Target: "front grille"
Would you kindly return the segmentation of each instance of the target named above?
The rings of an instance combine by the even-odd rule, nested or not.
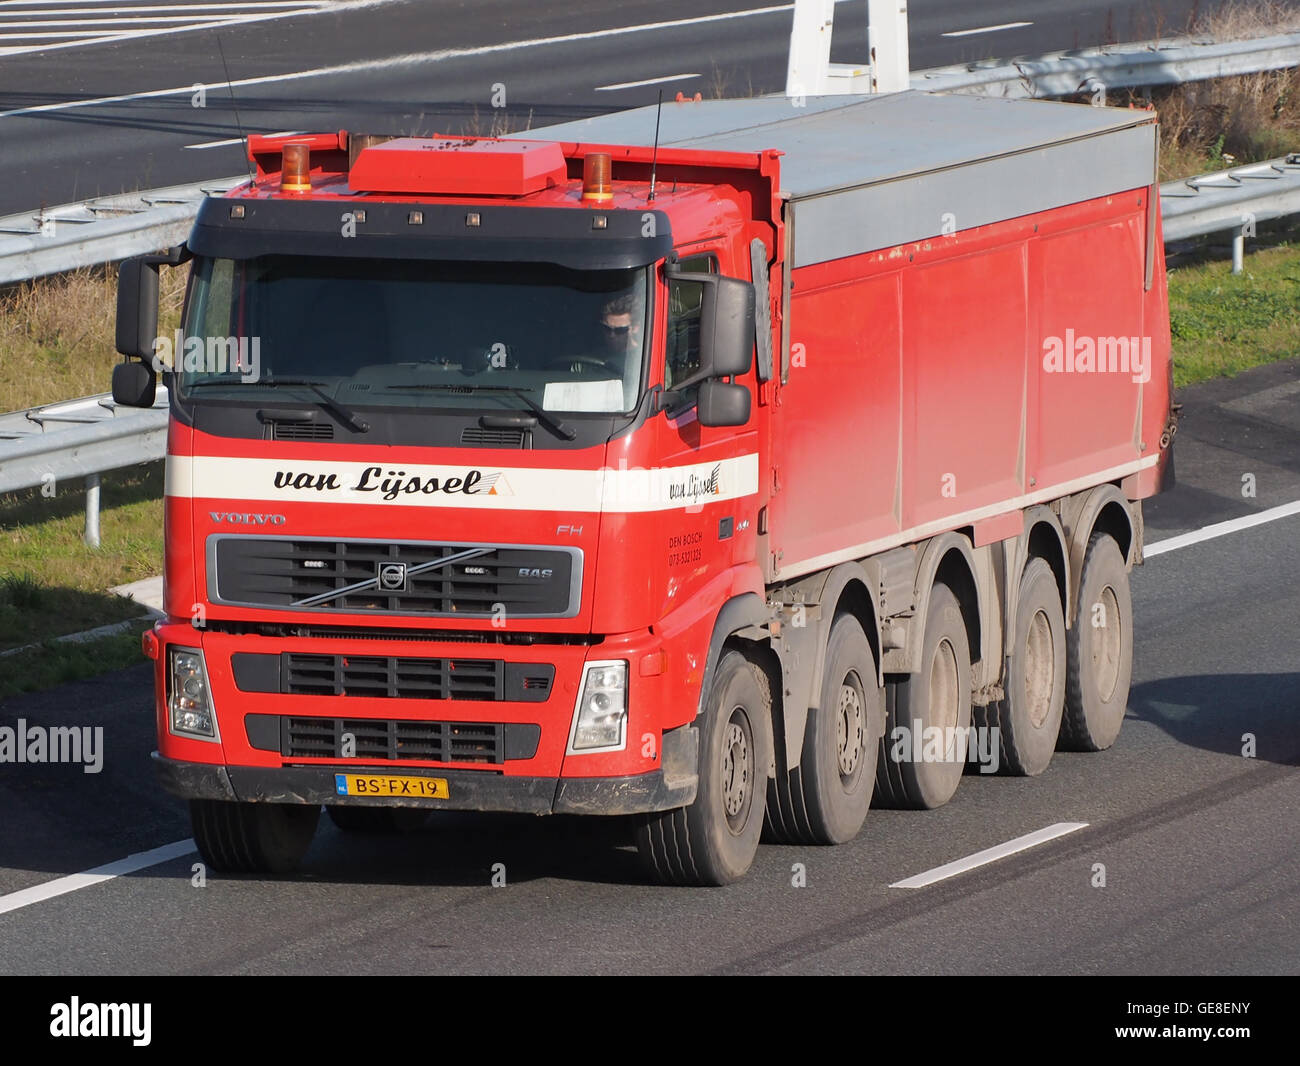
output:
[[[472,700],[498,700],[502,698],[504,663],[499,660],[464,660],[299,654],[289,653],[285,657],[282,691],[290,694]]]
[[[209,564],[218,603],[297,610],[509,618],[570,617],[577,613],[581,571],[581,552],[569,549],[302,538],[262,538],[215,534],[209,541]]]
[[[300,717],[283,717],[281,755],[289,759],[308,758],[479,763],[495,764],[505,762],[504,725],[499,723],[468,723]]]
[[[324,654],[289,652],[276,654],[236,651],[230,660],[236,686],[240,691],[316,696],[438,700],[544,702],[549,698],[555,674],[554,664],[483,659]]]

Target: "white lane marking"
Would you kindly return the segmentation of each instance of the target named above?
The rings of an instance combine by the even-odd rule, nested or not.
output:
[[[123,27],[107,36],[93,36],[88,33],[84,38],[60,43],[0,47],[0,56],[10,57],[24,54],[41,53],[110,42],[117,42],[162,35],[171,35],[210,29],[231,28],[262,21],[320,14],[327,12],[334,13],[396,2],[396,0],[336,0],[327,6],[314,3],[304,4],[285,9],[278,5],[274,8],[255,8],[243,14],[232,11],[226,16],[197,16],[201,19],[217,17],[217,21],[200,21],[185,19],[186,24],[134,30]],[[151,21],[146,19],[127,19],[126,23]],[[41,12],[26,12],[33,15]]]
[[[1295,515],[1300,514],[1300,501],[1294,501],[1268,510],[1211,525],[1145,546],[1142,553],[1147,558],[1205,541]]]
[[[227,10],[270,10],[274,8],[297,8],[307,6],[319,6],[331,0],[280,0],[276,2],[264,2],[260,0],[247,0],[241,3],[165,4],[124,6],[117,4],[107,10],[115,14],[130,12],[154,13],[173,12],[184,12],[188,13]],[[21,10],[20,6],[9,0],[0,10],[0,18],[7,19],[23,18],[38,15],[56,15],[60,16],[82,14],[96,15],[107,9],[90,7],[47,10],[48,6],[60,0],[44,0],[38,5],[27,5],[33,10]],[[88,0],[66,0],[70,3],[84,2]],[[107,4],[113,0],[102,0]]]
[[[241,144],[245,142],[245,137],[237,137],[228,139],[185,145],[185,149],[206,149]],[[276,133],[261,135],[266,137],[275,138],[301,136],[305,131],[281,131]]]
[[[1088,823],[1074,822],[1064,822],[1055,824],[935,868],[890,885],[891,888],[921,888],[990,863],[1087,827]]]
[[[223,14],[206,15],[135,17],[118,18],[106,17],[84,19],[32,20],[3,23],[6,29],[38,28],[63,26],[68,27],[89,27],[100,26],[111,27],[167,23],[212,22],[225,21],[238,22],[242,17]],[[33,36],[45,36],[40,33]]]
[[[1029,21],[1009,23],[975,28],[959,31],[952,31],[940,34],[944,37],[954,38],[1024,27],[1034,25]]]
[[[187,839],[135,854],[85,872],[66,876],[41,884],[0,896],[0,914],[11,912],[52,898],[88,887],[187,855],[197,850],[193,840]]]
[[[210,92],[225,88],[270,84],[433,63],[518,50],[679,28],[734,19],[793,11],[793,4],[788,3],[739,11],[540,38],[521,40],[492,45],[447,49],[368,60],[279,74],[208,83],[203,87]],[[195,91],[195,83],[184,86],[111,96],[39,105],[0,112],[0,118],[60,111],[183,94],[190,95]],[[389,2],[393,0],[350,0],[327,9],[332,11]],[[305,13],[292,11],[282,17]],[[185,32],[181,29],[156,32]],[[155,31],[141,31],[141,36]]]
[[[594,91],[612,91],[697,78],[702,76],[698,73],[685,73],[681,74],[622,83],[619,83],[596,87]]]
[[[127,0],[126,4],[120,0],[2,0],[5,11],[31,7],[37,11],[74,4],[101,5],[88,10],[134,10],[143,9],[149,5],[140,5],[134,0]],[[242,2],[207,2],[190,4],[185,3],[166,6],[189,10],[203,10],[217,8],[248,8],[302,6],[312,5],[328,6],[337,0],[242,0]]]
[[[82,31],[65,33],[61,32],[27,33],[16,33],[12,34],[0,33],[0,40],[9,40],[30,41],[68,38],[83,40],[90,38],[114,36],[119,32],[115,30],[91,31]],[[0,22],[0,29],[9,28]]]

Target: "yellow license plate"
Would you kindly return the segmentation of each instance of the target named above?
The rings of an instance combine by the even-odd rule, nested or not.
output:
[[[385,797],[404,797],[438,799],[449,799],[448,780],[430,777],[363,774],[336,774],[336,794],[344,796]]]

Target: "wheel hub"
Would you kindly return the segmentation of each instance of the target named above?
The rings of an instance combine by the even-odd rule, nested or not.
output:
[[[929,709],[930,723],[940,729],[944,742],[944,760],[950,762],[957,759],[955,748],[957,727],[960,707],[959,680],[956,653],[950,642],[945,638],[937,645],[931,666],[929,691],[930,705]],[[922,738],[914,738],[913,743],[918,745]]]
[[[1092,664],[1097,692],[1103,702],[1110,702],[1118,685],[1122,643],[1122,620],[1113,588],[1107,586],[1102,591],[1097,603],[1101,606],[1101,625],[1093,627],[1093,638],[1091,642]]]
[[[844,679],[840,687],[836,720],[838,762],[841,775],[846,778],[851,777],[856,771],[861,762],[864,744],[864,703],[854,676],[850,675]]]
[[[1031,621],[1028,630],[1024,674],[1028,716],[1033,727],[1037,729],[1043,726],[1049,714],[1055,682],[1054,672],[1055,664],[1053,635],[1048,617],[1044,611],[1038,610]]]
[[[733,713],[725,731],[722,754],[722,779],[724,808],[730,822],[739,819],[747,806],[751,791],[753,778],[752,751],[743,721],[743,713],[738,707]]]

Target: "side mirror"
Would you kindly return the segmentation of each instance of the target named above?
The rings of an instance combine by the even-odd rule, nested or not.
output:
[[[694,275],[693,279],[704,283],[701,311],[701,375],[711,378],[726,377],[745,374],[751,367],[755,342],[755,291],[753,285],[740,279],[714,275]]]
[[[749,422],[751,399],[749,390],[744,386],[707,379],[698,386],[697,417],[701,425],[714,427],[741,426]]]
[[[156,393],[156,376],[150,365],[143,362],[131,361],[115,365],[112,374],[112,396],[115,403],[124,406],[131,407],[150,408],[154,405]]]
[[[129,357],[148,360],[154,356],[153,344],[157,334],[159,289],[159,256],[139,256],[120,263],[117,298],[116,347],[118,352]]]

